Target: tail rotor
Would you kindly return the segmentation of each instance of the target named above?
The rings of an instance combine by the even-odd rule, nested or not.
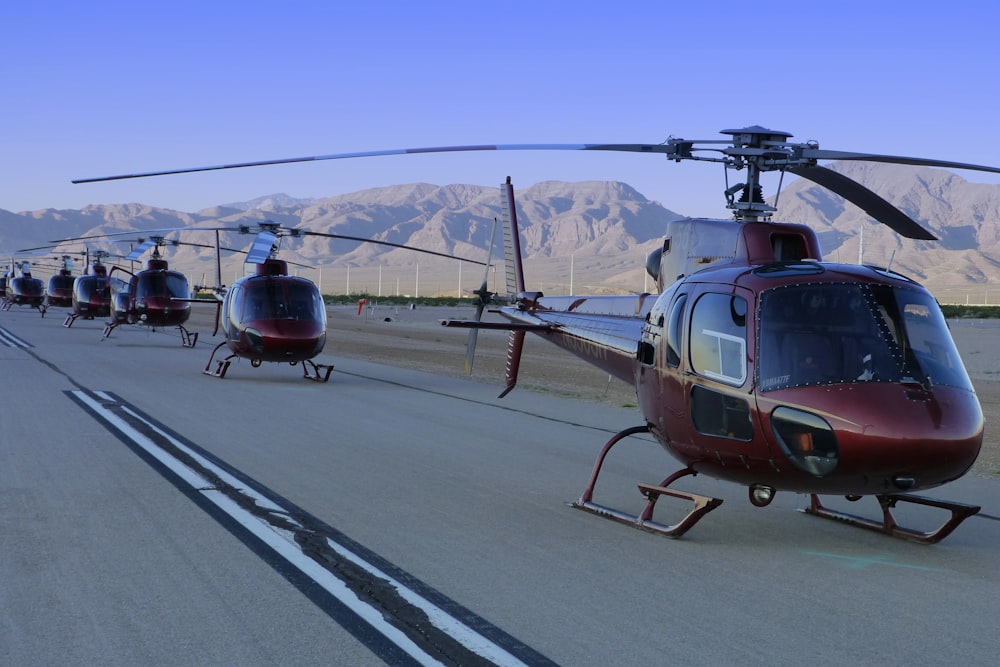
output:
[[[481,322],[486,307],[494,302],[495,293],[488,291],[488,282],[491,265],[497,223],[498,219],[494,218],[484,276],[482,283],[479,289],[473,292],[477,297],[475,322]],[[465,367],[467,373],[471,374],[473,369],[475,350],[477,343],[479,329],[475,327],[470,329],[467,344],[467,351]]]

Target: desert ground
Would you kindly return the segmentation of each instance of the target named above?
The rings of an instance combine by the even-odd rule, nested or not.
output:
[[[329,306],[328,340],[323,356],[335,365],[337,357],[352,358],[456,376],[465,376],[465,353],[468,330],[440,326],[441,319],[470,319],[474,314],[474,306],[437,307],[377,305],[366,308],[360,315],[355,306]],[[524,348],[517,391],[551,392],[562,396],[623,406],[636,406],[636,395],[632,386],[613,378],[565,351],[535,336],[528,336]],[[986,419],[986,431],[982,451],[971,473],[1000,479],[1000,320],[952,320],[948,323],[979,397]],[[479,333],[472,379],[479,382],[495,384],[498,394],[504,388],[507,332],[483,330]],[[203,309],[192,318],[192,325],[203,330],[211,327],[211,316]],[[501,319],[487,313],[486,319]]]

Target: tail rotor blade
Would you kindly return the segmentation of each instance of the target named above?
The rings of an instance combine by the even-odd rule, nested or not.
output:
[[[471,328],[467,340],[467,351],[465,365],[466,373],[471,375],[473,368],[476,344],[477,344],[478,332],[478,328]]]
[[[497,225],[497,219],[494,218],[483,281],[478,291],[475,292],[478,298],[477,309],[475,319],[476,322],[480,322],[484,311],[488,303],[492,301],[492,295],[488,290],[488,281],[491,264]],[[465,366],[466,372],[471,375],[473,369],[475,350],[478,337],[478,328],[472,328],[470,330],[467,342],[467,352]]]

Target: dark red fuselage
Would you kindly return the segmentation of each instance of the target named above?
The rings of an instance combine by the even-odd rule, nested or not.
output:
[[[120,324],[135,324],[149,326],[155,328],[163,328],[183,325],[189,318],[191,311],[189,284],[185,276],[179,272],[168,269],[166,260],[150,259],[147,265],[147,269],[132,275],[127,284],[112,282],[115,321]]]
[[[227,293],[222,308],[222,327],[227,346],[232,353],[240,357],[262,362],[299,362],[311,359],[322,351],[326,341],[326,313],[323,301],[315,284],[305,279],[286,275],[273,264],[278,260],[269,260],[269,264],[264,264],[260,273],[237,280]]]
[[[960,477],[973,465],[981,446],[984,423],[981,408],[936,301],[923,287],[900,275],[873,267],[819,262],[815,236],[796,225],[743,225],[738,257],[682,277],[658,294],[635,297],[550,297],[523,294],[520,306],[500,309],[510,320],[539,327],[536,333],[634,385],[644,420],[661,445],[692,470],[745,485],[816,494],[857,495],[887,494],[935,487]],[[774,234],[803,233],[802,261],[745,261]]]
[[[50,277],[46,291],[47,295],[47,302],[49,306],[66,307],[71,307],[73,303],[73,289],[76,278],[66,269],[62,269],[59,273]]]
[[[39,279],[28,276],[7,277],[5,298],[13,305],[26,305],[37,309],[44,304],[45,298],[44,283]]]
[[[72,304],[74,315],[86,319],[93,319],[97,317],[105,317],[111,315],[111,296],[108,284],[108,276],[106,267],[101,264],[95,264],[88,273],[77,278],[74,283],[73,288]]]

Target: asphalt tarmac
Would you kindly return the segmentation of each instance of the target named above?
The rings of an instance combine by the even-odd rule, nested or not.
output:
[[[201,374],[214,344],[209,327],[194,349],[183,349],[176,333],[122,327],[102,342],[100,322],[78,321],[67,330],[61,314],[14,309],[0,314],[0,379],[0,660],[1,664],[204,665],[552,664],[994,665],[1000,646],[995,623],[1000,616],[1000,479],[978,473],[936,490],[932,495],[984,507],[937,546],[919,545],[802,514],[805,497],[782,493],[763,510],[748,504],[745,489],[701,477],[684,479],[683,488],[725,501],[680,540],[653,535],[573,509],[601,446],[614,433],[639,422],[635,408],[525,388],[499,401],[495,384],[324,353],[319,361],[337,366],[328,384],[310,383],[288,365],[236,363],[223,381]],[[620,444],[606,463],[595,500],[634,511],[642,506],[635,482],[660,480],[679,466],[647,438]],[[926,520],[926,508],[906,508],[898,514],[916,525]],[[876,503],[867,498],[849,509],[877,516]],[[665,522],[679,509],[663,499],[657,511]]]

